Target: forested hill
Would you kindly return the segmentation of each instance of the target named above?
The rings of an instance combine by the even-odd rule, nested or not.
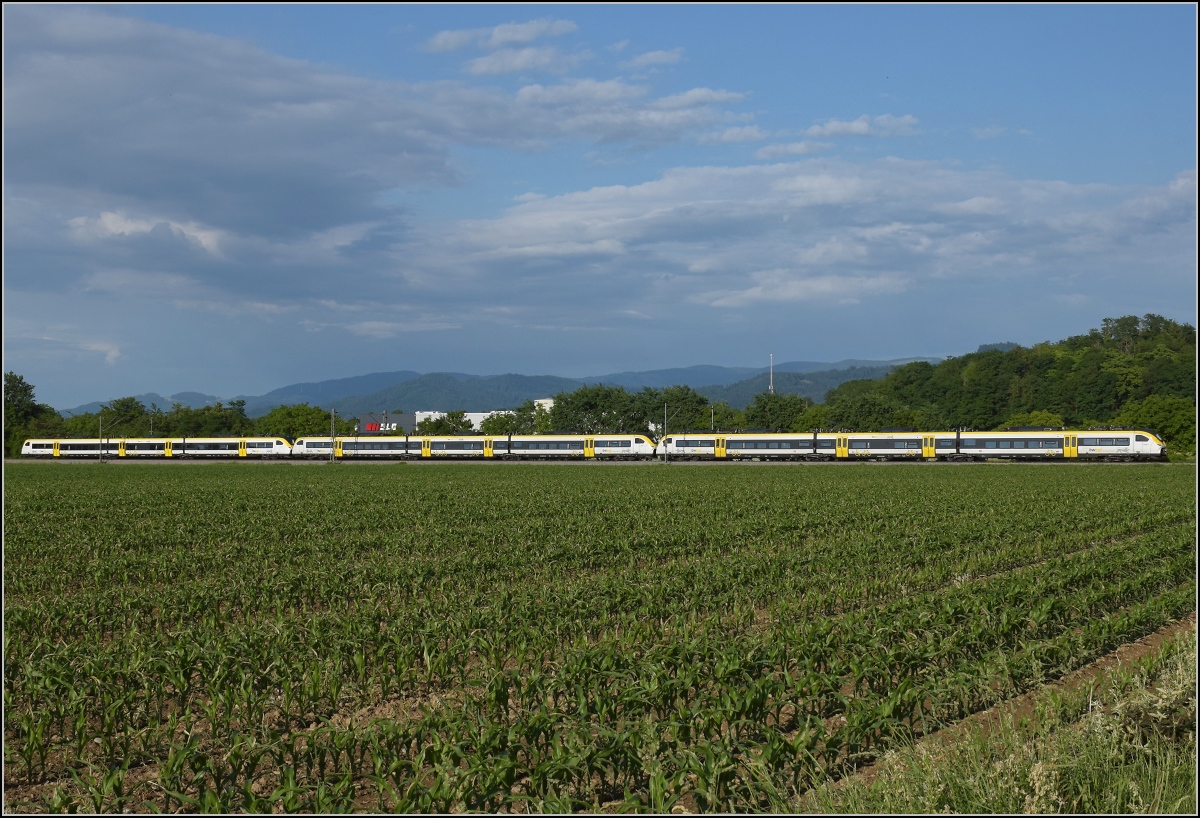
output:
[[[848,368],[813,372],[800,372],[778,371],[773,374],[774,387],[777,394],[798,394],[816,401],[823,401],[828,391],[850,380],[873,379],[882,378],[893,369],[892,365],[876,366],[856,366]],[[737,409],[743,409],[752,403],[756,395],[767,392],[771,381],[769,373],[760,373],[750,378],[725,386],[718,385],[699,387],[695,390],[705,396],[713,403],[724,402]]]
[[[911,425],[923,428],[965,427],[989,430],[1006,425],[1064,424],[1073,427],[1108,425],[1139,425],[1157,428],[1178,442],[1188,439],[1194,448],[1196,392],[1196,328],[1154,315],[1105,319],[1099,329],[1055,343],[978,352],[948,359],[936,365],[914,363],[898,367],[880,380],[846,382],[826,395],[831,420],[850,429],[878,425]]]

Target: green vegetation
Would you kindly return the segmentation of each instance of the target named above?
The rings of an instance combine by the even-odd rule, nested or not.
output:
[[[468,434],[474,430],[472,423],[466,416],[465,411],[458,410],[450,412],[439,417],[425,419],[416,425],[415,434],[422,435],[445,435]]]
[[[629,393],[625,388],[595,385],[557,393],[549,414],[530,401],[487,422],[487,434],[529,434],[553,430],[583,433],[653,433],[661,428],[666,406],[668,431],[769,429],[804,432],[820,429],[875,431],[895,426],[930,431],[966,428],[985,430],[1016,426],[1088,427],[1115,426],[1155,429],[1165,436],[1172,456],[1196,452],[1196,328],[1154,315],[1103,320],[1101,328],[1054,344],[1044,343],[1028,349],[1006,343],[981,346],[979,351],[933,365],[921,361],[901,366],[876,379],[849,380],[825,393],[824,405],[798,394],[758,392],[742,410],[681,385]],[[35,404],[32,387],[12,372],[5,376],[5,441],[8,454],[18,454],[21,441],[28,436],[95,437],[100,419],[119,436],[209,436],[249,434],[294,436],[328,433],[329,413],[306,404],[281,407],[256,420],[247,419],[242,400],[193,410],[176,404],[169,412],[145,407],[133,397],[114,401],[101,412],[63,420],[52,408]],[[418,434],[452,434],[470,431],[461,411],[423,424]],[[352,433],[353,420],[339,422],[339,433]],[[781,388],[799,383],[781,376]]]
[[[17,464],[5,468],[5,808],[42,810],[485,811],[655,810],[760,811],[788,802],[917,735],[1035,687],[1195,609],[1195,469],[1189,466],[769,467],[294,466]]]
[[[961,427],[985,430],[1017,426],[1087,427],[1116,425],[1155,429],[1165,435],[1172,453],[1194,453],[1196,436],[1195,366],[1196,348],[1195,328],[1153,315],[1104,320],[1101,329],[1054,344],[1044,343],[1027,349],[1009,343],[980,346],[980,351],[932,365],[926,362],[909,363],[873,378],[847,381],[825,393],[825,404],[816,404],[799,394],[757,394],[744,410],[736,410],[684,386],[630,393],[619,387],[592,386],[556,395],[550,421],[551,428],[584,432],[648,432],[661,425],[663,405],[676,417],[667,425],[671,431],[756,428],[802,431],[825,429],[876,431],[895,426],[937,431]]]
[[[804,806],[824,812],[1004,814],[1068,812],[1098,814],[1135,813],[1196,814],[1196,635],[1194,625],[1130,670],[1125,670],[1065,693],[1051,691],[1039,696],[1031,718],[1014,719],[1010,713],[996,730],[975,727],[945,745],[920,744],[898,750],[881,762],[879,775],[869,782],[851,781],[817,790]],[[781,804],[778,811],[793,811],[796,804]]]
[[[102,430],[105,437],[211,437],[243,435],[297,437],[305,435],[328,435],[331,427],[330,412],[304,404],[278,407],[262,417],[251,419],[246,416],[244,402],[239,400],[194,409],[176,403],[167,412],[152,404],[149,408],[133,397],[117,399],[104,406],[99,413],[87,413],[64,419],[50,407],[34,403],[34,387],[12,372],[5,374],[5,451],[7,456],[18,457],[23,440],[33,437],[62,437],[95,438]],[[336,418],[337,434],[353,434],[355,419]]]
[[[1196,328],[1153,315],[1104,320],[1100,329],[1056,343],[972,353],[934,365],[917,362],[897,368],[879,381],[850,381],[826,394],[831,425],[864,431],[890,426],[915,426],[926,430],[962,426],[983,430],[1018,424],[1022,417],[1047,412],[1072,429],[1109,424],[1153,428],[1163,432],[1176,451],[1195,452],[1196,421]]]

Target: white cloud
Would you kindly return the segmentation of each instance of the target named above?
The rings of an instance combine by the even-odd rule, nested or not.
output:
[[[484,49],[497,49],[520,45],[526,45],[544,37],[553,37],[575,32],[578,28],[574,22],[563,20],[541,19],[522,23],[509,23],[489,28],[482,28],[441,31],[426,43],[426,50],[434,52],[443,52],[456,50],[472,45]]]
[[[849,121],[831,119],[821,125],[813,125],[805,131],[806,135],[812,137],[871,136],[889,136],[910,135],[916,132],[917,118],[911,115],[897,116],[886,114],[873,117],[864,114],[855,120]]]
[[[523,23],[509,23],[494,27],[486,43],[486,47],[497,48],[529,43],[543,37],[553,37],[575,32],[579,29],[574,22],[563,20],[542,19]]]
[[[691,108],[702,105],[724,104],[743,101],[745,95],[740,93],[706,88],[694,88],[680,94],[663,97],[653,102],[654,107],[669,109]]]
[[[834,146],[830,143],[803,141],[794,143],[765,146],[754,153],[756,158],[766,160],[776,159],[788,156],[797,156],[810,154],[828,150]]]
[[[350,333],[362,337],[381,340],[395,337],[403,333],[451,330],[460,328],[461,324],[439,321],[393,322],[389,321],[365,321],[344,326]]]
[[[975,196],[965,200],[945,204],[938,207],[941,212],[953,214],[983,214],[996,215],[1002,212],[1004,208],[1004,203],[1000,198],[992,196]]]
[[[830,301],[842,304],[856,304],[866,297],[894,294],[904,290],[908,282],[902,277],[890,274],[875,276],[807,276],[789,269],[775,269],[754,274],[750,277],[757,282],[754,286],[738,291],[717,291],[695,295],[693,301],[715,307],[740,308],[762,303],[813,301]]]
[[[770,134],[756,125],[730,127],[720,131],[701,135],[697,140],[702,143],[731,143],[751,141],[759,141],[767,138]]]
[[[629,85],[618,80],[599,81],[588,79],[580,79],[553,86],[545,86],[538,84],[524,86],[517,91],[515,99],[518,105],[551,109],[576,105],[594,106],[628,102],[645,96],[649,92],[647,87]]]
[[[504,49],[468,62],[466,69],[468,73],[476,75],[492,75],[537,70],[552,73],[564,73],[573,69],[589,56],[585,53],[565,55],[553,47],[530,47],[521,49]]]
[[[119,236],[130,236],[149,233],[157,227],[162,226],[188,239],[214,256],[221,257],[220,245],[222,231],[200,225],[195,222],[183,224],[167,219],[151,220],[130,218],[123,214],[105,211],[97,217],[82,216],[70,219],[68,223],[72,234],[79,241],[101,240]]]
[[[683,51],[681,47],[676,49],[646,52],[631,58],[620,64],[625,68],[641,68],[654,65],[676,64],[682,59]]]
[[[478,41],[482,38],[481,32],[485,30],[474,29],[476,30],[450,30],[439,32],[426,43],[426,50],[433,52],[443,52],[457,50]]]
[[[1153,246],[1168,224],[1174,236],[1185,235],[1195,215],[1187,197],[1193,181],[1188,177],[1141,194],[1114,198],[1113,189],[1018,180],[997,172],[963,171],[935,163],[886,159],[868,163],[812,159],[771,165],[677,168],[652,181],[630,186],[614,185],[524,201],[499,217],[452,224],[415,254],[424,268],[455,271],[431,286],[489,288],[494,281],[502,305],[505,291],[536,292],[616,291],[642,294],[642,300],[679,299],[727,310],[774,303],[818,301],[847,305],[895,295],[950,278],[1003,281],[1061,269],[1065,257],[1084,267],[1112,265],[1111,254],[1128,255],[1130,246]]]
[[[96,341],[79,343],[81,349],[102,353],[105,359],[105,363],[111,366],[121,357],[121,349],[116,345],[108,342]]]

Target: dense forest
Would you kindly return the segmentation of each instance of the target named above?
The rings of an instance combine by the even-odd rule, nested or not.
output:
[[[1013,344],[998,344],[935,364],[917,362],[898,367],[881,378],[849,381],[829,391],[823,405],[796,394],[759,393],[745,410],[732,410],[726,402],[715,402],[685,386],[631,393],[619,387],[592,386],[556,395],[554,407],[540,424],[542,428],[594,432],[647,432],[661,430],[665,405],[668,431],[762,429],[799,431],[842,429],[864,432],[899,427],[933,430],[960,428],[988,430],[1013,426],[1090,427],[1119,425],[1154,429],[1164,434],[1176,452],[1195,452],[1196,427],[1196,328],[1154,315],[1105,319],[1099,329],[1055,343],[1043,343],[1028,348]],[[503,419],[491,418],[493,432],[532,431],[540,427],[530,403]]]
[[[743,411],[682,386],[631,392],[621,387],[594,385],[558,394],[549,413],[530,402],[484,421],[484,433],[509,434],[553,431],[659,433],[665,421],[668,431],[767,429],[797,431],[843,429],[864,432],[899,426],[931,431],[958,427],[982,430],[1019,426],[1074,427],[1116,426],[1150,428],[1162,433],[1175,453],[1194,453],[1196,433],[1196,328],[1154,315],[1108,319],[1089,333],[1031,347],[1003,344],[934,364],[916,362],[896,368],[882,378],[849,381],[828,392],[822,405],[798,394],[759,393]],[[241,400],[194,409],[176,404],[166,411],[128,397],[111,402],[100,412],[65,418],[48,406],[36,403],[32,386],[10,371],[4,379],[6,453],[16,455],[24,437],[96,437],[103,423],[104,435],[127,437],[169,436],[276,435],[290,438],[330,432],[330,412],[305,404],[280,407],[257,419],[248,418]],[[450,434],[470,431],[461,411],[423,423],[419,433]],[[339,434],[353,433],[354,419],[336,419]]]

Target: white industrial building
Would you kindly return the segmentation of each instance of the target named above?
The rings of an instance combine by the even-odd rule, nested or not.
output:
[[[505,414],[508,410],[497,410],[489,412],[465,412],[465,418],[471,422],[474,429],[479,430],[484,420],[492,415]],[[427,419],[436,419],[444,416],[449,413],[436,411],[416,411],[414,415],[414,423],[418,424]],[[552,409],[555,401],[551,398],[533,400],[535,407],[539,407],[548,412]]]

